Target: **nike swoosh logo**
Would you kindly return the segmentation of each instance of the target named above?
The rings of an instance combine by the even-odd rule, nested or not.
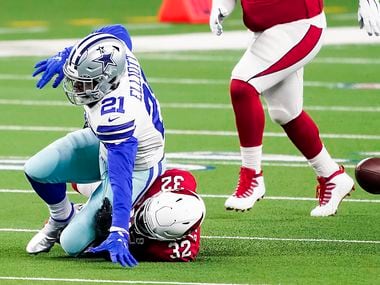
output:
[[[110,118],[112,117],[108,118],[108,122],[112,122],[120,118],[118,115],[117,117]]]

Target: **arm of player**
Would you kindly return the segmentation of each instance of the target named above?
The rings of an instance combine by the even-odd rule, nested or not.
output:
[[[106,240],[97,247],[89,249],[89,251],[94,253],[104,251],[109,251],[112,262],[121,264],[123,267],[127,266],[132,267],[137,265],[137,262],[130,252],[128,245],[130,211],[132,207],[132,176],[137,149],[137,141],[134,137],[130,137],[129,139],[119,144],[107,144],[108,160],[108,170],[111,187],[113,194],[112,225],[110,229],[110,233]]]
[[[42,73],[42,77],[38,81],[36,85],[37,88],[41,89],[55,76],[57,76],[52,86],[54,88],[58,87],[61,82],[64,78],[63,67],[73,47],[66,47],[66,48],[52,57],[39,61],[35,66],[36,69],[32,75],[34,77]],[[125,27],[119,24],[113,25],[105,26],[93,31],[92,33],[106,33],[111,34],[123,41],[130,50],[132,50],[132,42],[129,34]]]
[[[212,2],[212,6],[209,21],[210,28],[213,33],[218,36],[219,36],[223,33],[223,29],[222,24],[225,18],[229,16],[234,9],[236,4],[236,0],[213,0]]]
[[[371,36],[374,34],[379,37],[380,33],[380,8],[379,1],[377,0],[359,0],[358,18],[359,24],[361,29],[365,29],[369,36]]]
[[[93,32],[94,33],[98,32],[111,34],[118,38],[124,42],[128,48],[128,49],[132,51],[132,41],[128,31],[127,30],[124,26],[119,24],[114,24],[116,25],[110,25],[102,27],[98,29]]]

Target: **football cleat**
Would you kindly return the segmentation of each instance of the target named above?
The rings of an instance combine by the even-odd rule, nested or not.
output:
[[[260,173],[256,174],[255,170],[249,169],[251,168],[241,167],[239,175],[239,180],[236,188],[234,193],[226,200],[225,204],[225,208],[228,210],[244,211],[252,208],[256,201],[258,201],[264,197],[265,192],[265,188],[264,179],[261,171]]]
[[[59,242],[59,238],[62,231],[73,218],[77,209],[73,204],[73,210],[66,222],[59,222],[54,220],[50,217],[44,226],[29,242],[25,250],[30,254],[37,254],[43,252],[49,252],[56,242]]]
[[[338,207],[341,202],[345,197],[350,195],[350,192],[354,190],[354,182],[352,178],[346,174],[343,166],[340,166],[340,169],[327,178],[323,177],[318,177],[317,179],[319,183],[317,187],[317,197],[319,201],[319,205],[311,211],[311,216],[317,217],[321,217],[335,215],[337,212]]]

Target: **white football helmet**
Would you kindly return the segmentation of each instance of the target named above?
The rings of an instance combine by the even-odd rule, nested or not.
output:
[[[86,105],[100,100],[107,94],[117,87],[121,77],[124,74],[126,62],[126,49],[125,44],[116,37],[110,34],[100,33],[95,33],[89,35],[74,46],[65,64],[63,69],[65,76],[63,87],[70,102],[77,105]]]
[[[186,190],[176,190],[172,191],[161,191],[144,201],[142,205],[136,211],[133,220],[137,233],[150,238],[162,241],[176,240],[180,239],[201,225],[205,217],[206,212],[205,205],[201,197],[192,191]]]

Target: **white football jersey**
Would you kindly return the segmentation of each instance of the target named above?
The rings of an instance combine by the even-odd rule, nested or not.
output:
[[[156,164],[163,158],[164,152],[164,128],[160,111],[160,106],[148,84],[137,60],[133,54],[128,49],[127,54],[126,71],[117,89],[109,93],[101,100],[91,107],[85,105],[85,114],[88,124],[102,143],[101,148],[102,157],[106,160],[106,148],[103,146],[109,143],[118,144],[123,142],[132,137],[136,138],[138,142],[138,148],[135,163],[135,170],[145,170]]]

